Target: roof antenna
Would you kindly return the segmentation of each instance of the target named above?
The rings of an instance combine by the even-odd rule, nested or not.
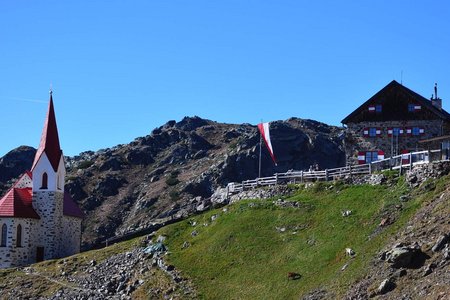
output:
[[[403,70],[401,70],[401,85],[403,85],[402,81],[403,75]]]

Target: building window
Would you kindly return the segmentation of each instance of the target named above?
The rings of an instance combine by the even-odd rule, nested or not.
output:
[[[1,236],[1,242],[0,247],[6,247],[7,239],[7,225],[5,224],[2,225]]]
[[[420,111],[421,109],[421,105],[418,105],[410,103],[409,105],[408,103],[408,112],[413,112]]]
[[[366,163],[370,163],[374,161],[377,161],[378,159],[378,151],[367,151],[365,154],[365,161]]]
[[[42,175],[42,184],[40,189],[47,189],[48,187],[48,176],[46,172],[45,171]]]
[[[20,224],[17,226],[16,241],[16,246],[18,247],[22,247],[22,227]]]
[[[397,128],[393,128],[393,135],[395,136],[399,136],[401,132],[400,129],[401,128],[395,127]]]
[[[412,135],[417,136],[418,136],[424,133],[424,129],[422,128],[417,127],[413,127],[412,130]]]
[[[382,111],[382,105],[376,105],[375,108],[376,113],[381,113]]]
[[[369,136],[372,137],[376,137],[377,133],[377,129],[375,128],[369,128]]]
[[[368,111],[372,113],[381,113],[382,111],[382,105],[380,104],[376,104],[378,105],[372,105],[368,106]]]
[[[393,128],[388,128],[388,136],[390,137],[395,136],[399,136],[403,134],[404,130],[401,128],[395,127]]]

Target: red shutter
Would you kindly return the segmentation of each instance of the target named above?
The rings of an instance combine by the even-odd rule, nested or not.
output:
[[[411,151],[407,150],[403,150],[401,151],[402,157],[402,164],[409,164],[409,155],[404,155],[402,154],[407,154]]]
[[[358,164],[365,164],[365,152],[361,151],[359,152],[358,153]]]
[[[364,128],[363,131],[363,136],[368,137],[369,135],[369,128]]]
[[[393,128],[388,128],[387,131],[387,136],[390,137],[393,135]]]
[[[382,129],[383,128],[377,128],[376,131],[376,135],[377,137],[381,137]]]

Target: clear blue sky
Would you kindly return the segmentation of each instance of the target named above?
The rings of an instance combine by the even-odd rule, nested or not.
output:
[[[260,120],[269,121],[296,117],[313,119],[335,125],[364,101],[394,79],[400,82],[403,71],[403,84],[427,98],[431,96],[435,81],[439,86],[439,93],[446,109],[450,109],[450,5],[448,1],[351,1],[217,0],[77,1],[46,1],[0,0],[0,99],[1,107],[0,130],[2,138],[0,156],[20,145],[38,146],[47,106],[49,87],[52,83],[61,143],[66,155],[74,155],[86,150],[94,150],[132,141],[136,137],[146,135],[167,121],[195,115],[221,122],[257,124]]]

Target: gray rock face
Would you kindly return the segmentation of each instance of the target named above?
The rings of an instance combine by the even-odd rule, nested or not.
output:
[[[400,244],[395,246],[390,250],[384,253],[381,258],[385,260],[389,263],[391,263],[393,268],[409,268],[416,269],[422,267],[428,257],[429,258],[426,254],[422,252],[418,244],[414,244],[410,246],[405,246]]]
[[[212,204],[199,202],[192,210],[187,205],[191,199],[198,197],[208,200],[217,188],[224,187],[229,183],[252,179],[258,176],[259,146],[259,134],[256,126],[248,124],[223,124],[195,117],[185,117],[180,122],[170,121],[155,130],[149,135],[137,138],[129,143],[95,151],[87,151],[73,157],[65,157],[68,181],[67,189],[86,214],[83,237],[84,245],[89,246],[112,236],[147,227],[161,216],[174,216],[171,206],[176,202],[183,209],[183,213],[176,212],[184,215],[210,208]],[[318,163],[321,168],[332,168],[345,164],[342,141],[342,129],[315,121],[293,118],[283,121],[271,122],[271,138],[279,166],[274,165],[266,149],[262,148],[262,176],[270,176],[277,172],[285,172],[291,169],[299,170],[308,169],[310,165]],[[24,152],[28,155],[25,159],[17,153],[5,156],[0,164],[0,175],[0,190],[7,187],[6,182],[30,168],[35,150],[31,148]],[[177,184],[170,185],[165,181],[172,172],[178,172]],[[2,166],[8,161],[9,170],[15,170],[11,174],[1,171]],[[219,197],[214,205],[220,205],[224,203],[223,197]],[[19,161],[25,161],[23,169],[17,168]]]
[[[437,252],[444,248],[445,244],[449,241],[449,236],[445,234],[441,236],[440,236],[433,247],[432,246],[432,250],[433,252]]]
[[[423,183],[426,179],[433,178],[437,178],[445,175],[450,174],[450,162],[446,161],[441,162],[437,162],[432,164],[426,164],[416,167],[412,170],[407,172],[406,176],[406,180],[408,181],[411,186],[418,186]]]
[[[34,148],[26,146],[21,146],[13,150],[12,150],[0,159],[0,193],[2,196],[8,187],[8,181],[16,178],[31,168],[36,151]]]
[[[395,287],[395,283],[390,279],[385,279],[379,286],[377,292],[378,290],[378,294],[385,294],[394,289]]]

